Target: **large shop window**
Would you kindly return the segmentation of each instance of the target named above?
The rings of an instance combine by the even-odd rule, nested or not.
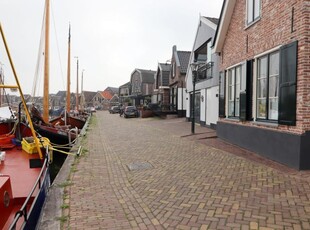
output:
[[[257,89],[257,119],[261,119],[265,120],[276,121],[278,120],[278,110],[279,88],[279,53],[278,51],[259,58],[258,61],[258,66]]]
[[[228,116],[231,117],[239,117],[239,107],[240,89],[241,69],[241,65],[236,67],[235,67],[228,70]]]
[[[248,25],[252,23],[260,18],[261,6],[261,0],[247,0],[247,23]]]

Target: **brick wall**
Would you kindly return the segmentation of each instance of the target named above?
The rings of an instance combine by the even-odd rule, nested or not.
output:
[[[246,26],[246,0],[237,0],[225,41],[221,54],[220,70],[224,70],[231,66],[239,63],[245,60],[254,58],[254,56],[262,53],[278,46],[291,43],[293,41],[298,40],[298,53],[297,86],[297,126],[281,126],[272,128],[300,134],[306,131],[310,130],[310,0],[282,0],[278,1],[272,0],[262,0],[262,4],[261,19],[257,22],[250,26]],[[292,29],[292,11],[294,7],[294,11],[293,32]],[[242,123],[246,125],[255,125],[252,123]],[[261,128],[268,128],[263,126]]]

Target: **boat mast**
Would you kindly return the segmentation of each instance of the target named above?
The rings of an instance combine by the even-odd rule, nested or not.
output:
[[[2,63],[0,61],[0,84],[3,84],[4,86],[4,76],[2,67]],[[3,94],[4,90],[5,89],[0,88],[0,108],[2,105],[3,98],[2,100],[4,93]]]
[[[79,61],[77,56],[77,81],[76,85],[77,83],[76,94],[76,111],[80,110],[79,109],[79,105],[78,92],[78,87],[79,83],[78,85],[79,79],[79,73],[78,75],[79,71]]]
[[[43,102],[43,119],[47,124],[49,120],[49,25],[50,17],[49,13],[50,9],[50,0],[46,0],[45,19],[45,44],[44,69],[44,83]]]
[[[0,84],[0,88],[5,88],[18,89],[20,94],[21,99],[23,104],[27,119],[28,120],[31,131],[33,137],[35,137],[34,139],[36,146],[38,152],[41,159],[43,159],[43,155],[41,150],[39,141],[36,135],[32,121],[27,106],[22,89],[21,88],[19,80],[14,66],[6,40],[2,27],[1,22],[0,25],[0,31],[1,35],[5,48],[11,67],[16,82],[16,86],[14,85],[8,85]]]
[[[66,104],[66,108],[67,112],[70,112],[70,98],[71,100],[70,86],[71,82],[70,81],[70,73],[71,69],[70,68],[71,62],[70,58],[71,60],[71,26],[69,23],[69,29],[68,46],[68,61],[67,66],[68,64],[67,71],[67,91]]]

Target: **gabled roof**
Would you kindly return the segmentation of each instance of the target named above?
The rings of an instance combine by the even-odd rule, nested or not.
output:
[[[66,97],[67,91],[58,91],[55,96],[59,97],[60,100],[64,100]]]
[[[84,91],[82,92],[84,96],[85,102],[90,102],[94,97],[97,93],[97,92],[88,91]]]
[[[119,90],[119,88],[113,87],[109,87],[105,90],[109,90],[115,94],[118,94]]]
[[[103,91],[99,93],[103,96],[102,97],[108,100],[109,100],[116,94],[118,95],[119,92],[119,88],[113,87],[108,87]]]
[[[136,71],[138,71],[141,75],[142,79],[142,83],[148,83],[153,84],[155,79],[154,80],[154,76],[156,72],[157,71],[149,70],[139,69],[135,69],[134,73]]]
[[[111,101],[113,101],[118,102],[119,98],[118,95],[115,94],[110,100]]]
[[[107,90],[101,92],[102,97],[108,100],[110,100],[114,95],[114,93],[112,93],[109,91],[105,91]]]
[[[213,41],[214,51],[218,53],[222,51],[222,48],[225,41],[226,36],[230,23],[231,19],[234,9],[236,1],[237,0],[224,0],[223,3],[222,7],[219,21],[218,26],[216,30],[215,36]]]
[[[210,21],[217,25],[218,25],[219,19],[218,18],[204,17],[205,18]]]
[[[161,68],[161,72],[162,71],[170,72],[171,68],[171,64],[165,63],[159,63],[159,67]]]
[[[169,84],[169,77],[171,68],[171,64],[165,63],[158,63],[158,67],[156,75],[157,81],[156,79],[157,83],[155,84],[160,84],[156,87],[161,86],[168,86]],[[159,75],[160,72],[161,74],[161,76],[157,76]]]
[[[66,96],[66,92],[68,91],[58,91],[56,94],[56,96],[62,97]]]
[[[177,51],[175,56],[177,65],[180,67],[180,72],[183,74],[185,74],[187,71],[188,64],[190,59],[191,52],[189,51]]]
[[[126,88],[130,86],[130,82],[128,82],[124,84],[119,87],[120,88]]]

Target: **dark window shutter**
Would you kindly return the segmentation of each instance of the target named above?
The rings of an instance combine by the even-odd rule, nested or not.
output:
[[[254,60],[248,60],[246,63],[246,82],[246,95],[247,93],[246,102],[246,112],[247,110],[246,116],[246,120],[250,121],[253,120],[252,108],[253,104],[253,64]]]
[[[225,86],[225,76],[224,72],[220,72],[219,79],[219,117],[224,118],[225,116],[225,89],[226,91]]]
[[[246,104],[247,100],[247,93],[245,92],[240,92],[240,102],[239,100],[240,105],[239,107],[240,109],[239,114],[239,118],[241,121],[245,121],[247,116],[246,117],[247,113],[247,108]]]
[[[246,81],[245,82],[241,84],[245,87],[241,87],[240,98],[240,104],[239,109],[240,107],[240,113],[239,118],[241,121],[252,120],[252,105],[253,101],[252,94],[253,68],[253,60],[247,60],[242,66],[242,81]]]
[[[279,86],[279,110],[278,123],[286,125],[296,125],[296,86],[297,64],[297,52],[298,42],[296,41],[284,46],[280,50],[280,63]]]

